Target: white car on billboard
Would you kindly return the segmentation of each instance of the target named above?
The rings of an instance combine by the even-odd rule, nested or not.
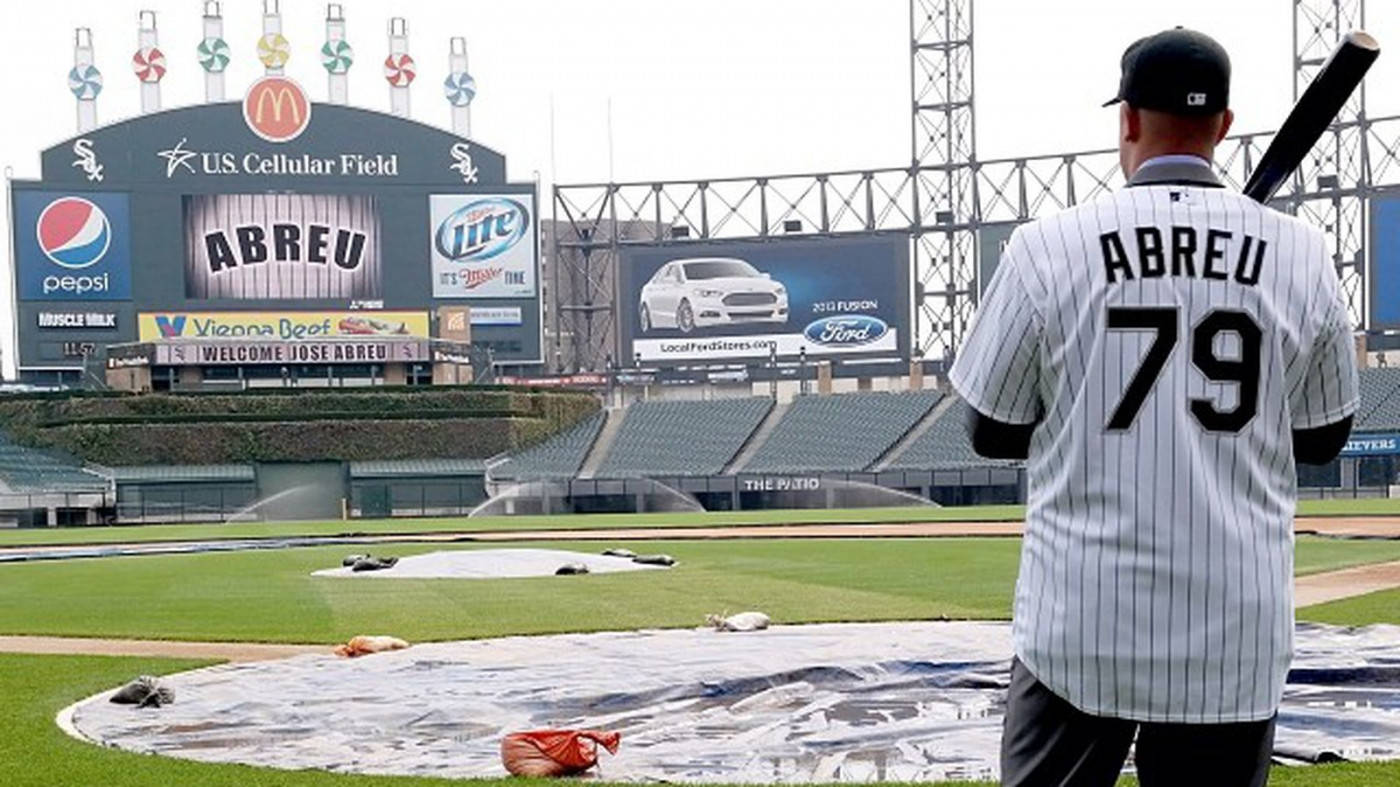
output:
[[[684,334],[697,328],[756,323],[786,323],[789,317],[787,289],[767,273],[760,272],[745,260],[734,258],[692,258],[671,261],[660,267],[641,290],[639,309],[640,328],[644,333],[657,328],[677,329]]]

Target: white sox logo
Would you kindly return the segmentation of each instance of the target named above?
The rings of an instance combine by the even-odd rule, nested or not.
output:
[[[72,149],[76,157],[71,166],[80,168],[86,173],[88,181],[101,182],[104,178],[104,166],[98,163],[91,139],[83,138],[76,140]]]
[[[473,164],[468,144],[459,142],[453,145],[450,150],[450,154],[456,163],[449,165],[449,168],[460,173],[464,183],[474,183],[478,181],[478,169]]]

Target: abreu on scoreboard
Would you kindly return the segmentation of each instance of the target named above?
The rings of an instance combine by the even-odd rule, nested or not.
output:
[[[380,222],[375,197],[358,195],[242,194],[238,195],[192,195],[184,197],[186,298],[195,299],[364,299],[381,297]]]

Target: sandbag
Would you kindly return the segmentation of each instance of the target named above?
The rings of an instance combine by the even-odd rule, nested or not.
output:
[[[503,764],[508,772],[516,776],[551,777],[574,775],[587,770],[597,764],[599,744],[612,754],[616,754],[620,743],[620,733],[594,730],[537,730],[508,734],[501,743],[501,755]]]
[[[342,567],[352,567],[358,562],[369,558],[370,556],[366,554],[353,554],[342,559]]]
[[[654,555],[639,555],[632,558],[632,562],[645,565],[654,565],[670,567],[676,565],[677,561],[671,556],[664,554],[656,554]]]
[[[637,553],[631,550],[622,548],[610,548],[605,550],[601,553],[603,556],[607,556],[631,559],[637,557]]]
[[[399,558],[394,556],[386,557],[378,557],[366,556],[352,563],[351,568],[352,572],[374,571],[391,568],[398,563]]]
[[[555,571],[555,575],[582,575],[591,573],[588,566],[582,563],[569,563],[560,567]]]
[[[719,631],[738,632],[754,631],[767,629],[771,622],[769,616],[764,613],[756,611],[750,611],[729,615],[706,615],[706,624]]]
[[[131,704],[140,707],[157,707],[173,703],[175,697],[173,689],[166,686],[153,676],[143,675],[131,681],[111,696],[110,702],[120,704]]]
[[[408,648],[410,644],[404,640],[390,636],[375,636],[360,635],[351,638],[346,644],[335,647],[334,652],[338,655],[344,657],[353,657]]]

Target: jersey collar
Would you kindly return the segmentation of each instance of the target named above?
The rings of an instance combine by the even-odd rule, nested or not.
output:
[[[1212,188],[1224,188],[1223,184],[1207,160],[1194,156],[1161,156],[1150,159],[1142,164],[1126,184],[1130,187],[1149,185],[1191,185]]]

